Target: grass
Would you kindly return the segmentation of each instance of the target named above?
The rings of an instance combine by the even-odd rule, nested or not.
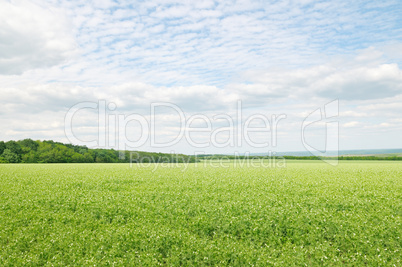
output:
[[[296,266],[339,265],[361,266],[366,265],[401,266],[401,236],[402,162],[342,162],[336,167],[315,161],[288,161],[286,168],[240,167],[230,163],[228,168],[191,165],[183,172],[183,166],[165,165],[151,165],[147,167],[135,165],[131,168],[125,164],[40,164],[0,165],[0,261],[3,266],[30,265],[54,265],[58,266],[75,265],[258,265]]]

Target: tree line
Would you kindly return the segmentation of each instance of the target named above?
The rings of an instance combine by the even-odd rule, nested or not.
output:
[[[119,151],[112,149],[90,149],[85,146],[66,144],[49,140],[43,141],[28,139],[16,141],[11,140],[6,142],[0,140],[0,163],[127,163],[131,162],[136,163],[173,163],[196,162],[196,157],[180,154],[157,153],[137,151]]]

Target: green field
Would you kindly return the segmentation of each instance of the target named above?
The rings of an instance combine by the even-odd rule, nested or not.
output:
[[[215,167],[191,164],[184,172],[184,165],[152,165],[148,167],[124,164],[0,164],[0,262],[2,266],[29,265],[164,265],[268,265],[289,266],[344,265],[363,266],[401,266],[402,162],[342,162],[336,168],[318,161],[288,161],[286,168],[240,167],[232,163],[223,167]]]

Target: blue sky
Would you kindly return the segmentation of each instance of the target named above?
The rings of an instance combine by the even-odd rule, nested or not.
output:
[[[214,153],[238,151],[263,152],[267,150],[292,151],[305,149],[300,140],[301,123],[309,113],[336,99],[339,101],[339,145],[341,149],[402,148],[401,132],[402,92],[402,3],[396,0],[378,1],[136,1],[129,4],[125,1],[14,1],[0,0],[0,103],[3,107],[0,116],[2,140],[29,138],[69,141],[65,134],[64,119],[69,108],[80,102],[105,100],[116,104],[115,114],[140,114],[150,121],[150,104],[154,102],[168,102],[179,106],[188,117],[199,113],[211,118],[218,114],[234,114],[239,99],[244,109],[244,116],[282,114],[288,115],[278,128],[278,147],[255,148],[246,146],[217,148],[212,146],[203,150]],[[91,140],[97,136],[96,113],[75,116],[74,131],[85,140]],[[161,112],[158,135],[166,139],[178,129],[177,116]],[[175,146],[158,149],[145,142],[137,149],[191,153],[196,149],[183,140]],[[309,133],[312,140],[323,140],[323,125],[317,124]],[[142,130],[133,122],[129,127],[134,134]]]

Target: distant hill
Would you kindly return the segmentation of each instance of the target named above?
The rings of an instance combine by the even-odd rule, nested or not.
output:
[[[338,156],[375,156],[379,157],[384,156],[402,156],[402,148],[400,149],[378,149],[356,150],[340,150],[338,153]],[[278,156],[295,156],[299,157],[320,156],[324,156],[324,152],[320,155],[314,155],[311,153],[307,151],[295,151],[293,152],[276,152],[275,155]],[[263,156],[270,155],[267,153],[253,153],[249,155],[256,156]],[[337,152],[333,151],[328,151],[325,156],[336,156]]]
[[[402,149],[378,149],[374,150],[347,150],[339,151],[339,155],[335,152],[329,153],[325,155],[324,154],[318,155],[313,155],[309,152],[304,152],[299,151],[295,152],[282,152],[260,153],[241,154],[241,153],[235,155],[233,154],[207,154],[197,155],[197,159],[205,160],[212,159],[210,160],[227,159],[244,159],[257,158],[266,159],[274,157],[280,157],[285,159],[296,160],[319,160],[324,159],[355,160],[383,160],[402,161]]]

